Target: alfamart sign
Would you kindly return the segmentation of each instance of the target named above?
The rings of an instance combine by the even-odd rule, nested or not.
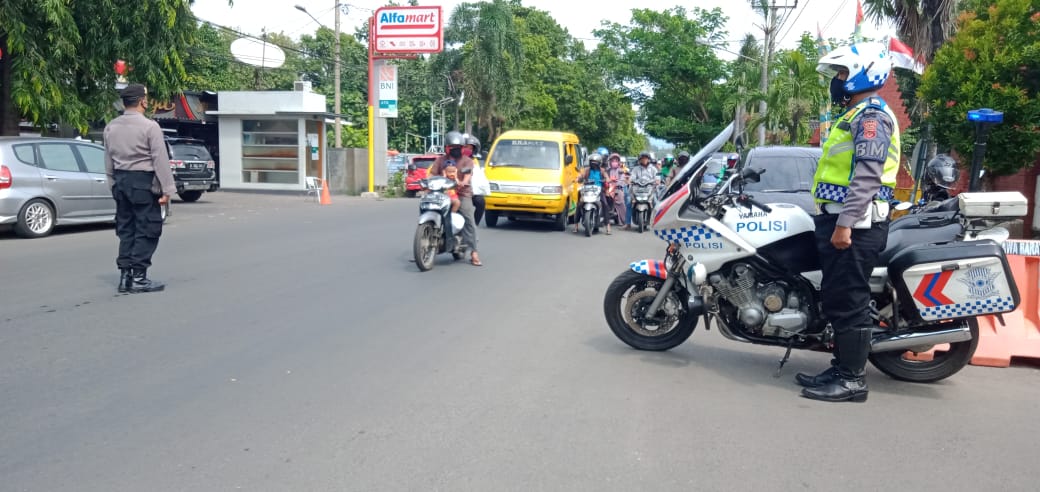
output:
[[[375,13],[374,40],[376,51],[382,53],[435,53],[443,50],[443,21],[441,6],[406,6],[404,7],[385,7],[378,9]]]

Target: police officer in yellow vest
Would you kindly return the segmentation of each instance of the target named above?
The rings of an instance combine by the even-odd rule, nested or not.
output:
[[[866,401],[868,388],[865,379],[865,367],[870,349],[870,338],[874,324],[869,311],[870,293],[869,278],[887,241],[888,227],[888,203],[893,197],[900,160],[899,130],[896,116],[877,93],[889,77],[892,65],[888,50],[879,43],[860,43],[834,50],[819,61],[818,71],[831,77],[832,100],[846,110],[836,121],[824,145],[815,176],[813,191],[818,211],[815,220],[817,244],[823,274],[821,294],[823,311],[834,331],[834,357],[831,368],[818,375],[798,374],[795,380],[803,387],[802,396],[823,401]]]

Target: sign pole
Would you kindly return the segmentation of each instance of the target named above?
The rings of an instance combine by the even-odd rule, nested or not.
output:
[[[374,36],[375,28],[374,15],[369,20],[369,28],[368,71],[368,140],[368,194],[374,194],[375,130],[375,115],[374,111],[375,91],[374,83],[376,75],[374,69]]]

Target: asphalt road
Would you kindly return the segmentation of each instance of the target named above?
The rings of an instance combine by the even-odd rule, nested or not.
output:
[[[933,386],[898,383],[870,369],[871,398],[867,404],[829,404],[800,399],[792,378],[796,371],[822,369],[829,359],[823,354],[795,353],[780,380],[771,377],[782,350],[738,344],[699,329],[686,344],[668,353],[635,352],[617,341],[604,324],[601,303],[606,285],[634,259],[660,256],[662,244],[650,236],[624,232],[588,238],[529,224],[509,224],[497,230],[480,229],[483,268],[442,257],[433,272],[419,273],[410,259],[417,205],[411,200],[366,201],[339,197],[325,208],[299,198],[220,192],[193,204],[175,203],[150,275],[169,284],[165,293],[116,296],[115,235],[108,226],[78,227],[35,241],[0,235],[0,491],[418,490],[1035,490],[1040,479],[1040,371],[1025,366],[1002,369],[971,367]]]

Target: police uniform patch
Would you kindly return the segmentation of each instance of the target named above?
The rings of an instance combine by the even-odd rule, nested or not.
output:
[[[876,138],[877,134],[877,125],[878,123],[876,119],[867,119],[862,122],[863,136],[864,138],[871,139]]]

